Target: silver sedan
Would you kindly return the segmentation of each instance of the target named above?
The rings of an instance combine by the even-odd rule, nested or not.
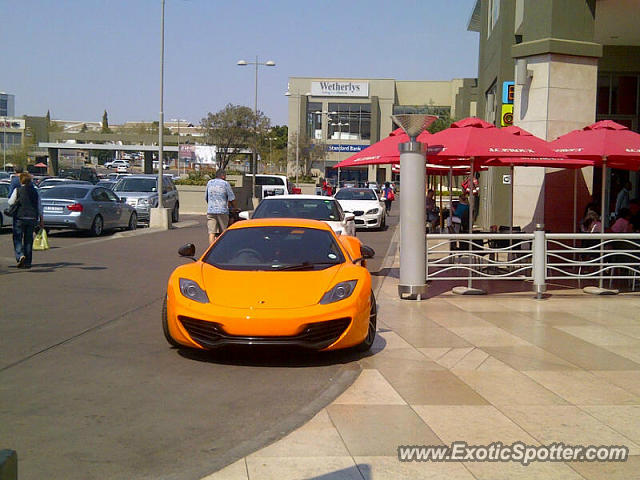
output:
[[[71,229],[88,231],[92,236],[100,236],[104,230],[122,228],[133,230],[137,227],[137,215],[135,209],[122,201],[115,193],[101,186],[78,184],[55,186],[40,192],[42,203],[45,228],[50,229]]]

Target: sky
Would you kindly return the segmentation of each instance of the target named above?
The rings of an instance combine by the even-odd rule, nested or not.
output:
[[[443,80],[477,76],[478,34],[465,30],[476,0],[356,0],[334,1],[272,0],[165,0],[165,46],[164,113],[165,121],[178,118],[197,124],[209,112],[217,112],[229,103],[254,106],[255,70],[253,66],[237,67],[238,60],[276,61],[276,67],[260,67],[258,74],[258,106],[276,125],[287,124],[287,99],[284,95],[289,77],[372,78],[392,78],[398,80]],[[158,120],[160,108],[160,38],[161,0],[0,0],[2,60],[0,91],[15,94],[16,115],[45,115],[49,109],[54,120],[100,121],[104,110],[108,111],[110,124]]]

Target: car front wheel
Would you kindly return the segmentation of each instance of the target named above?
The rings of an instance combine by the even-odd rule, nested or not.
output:
[[[128,230],[135,230],[137,227],[137,215],[134,211],[131,215],[127,229]]]
[[[176,203],[172,211],[172,223],[177,223],[179,220],[179,205],[180,204]]]
[[[168,325],[167,306],[167,302],[166,295],[163,302],[162,311],[162,323],[163,331],[165,338],[170,345],[174,347],[178,347],[181,345],[177,342],[176,342],[170,334]]]
[[[375,297],[372,290],[370,300],[370,309],[369,316],[368,329],[367,334],[363,342],[355,346],[354,349],[359,352],[365,352],[369,350],[373,344],[375,340],[376,331],[377,327],[377,307]]]

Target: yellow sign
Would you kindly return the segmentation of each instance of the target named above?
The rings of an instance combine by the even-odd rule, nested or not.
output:
[[[513,124],[513,104],[503,104],[502,107],[501,122],[501,126],[509,126]]]

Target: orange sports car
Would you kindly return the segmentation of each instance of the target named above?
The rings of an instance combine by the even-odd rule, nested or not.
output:
[[[373,249],[362,245],[357,238],[343,235],[337,236],[326,223],[314,220],[271,218],[238,222],[227,229],[198,260],[194,258],[195,246],[189,243],[180,249],[180,255],[193,258],[194,263],[178,266],[170,276],[162,316],[164,334],[170,345],[206,349],[237,344],[294,346],[317,350],[331,350],[352,347],[361,351],[367,351],[373,343],[376,331],[376,304],[371,285],[371,278],[365,264],[374,254]]]

